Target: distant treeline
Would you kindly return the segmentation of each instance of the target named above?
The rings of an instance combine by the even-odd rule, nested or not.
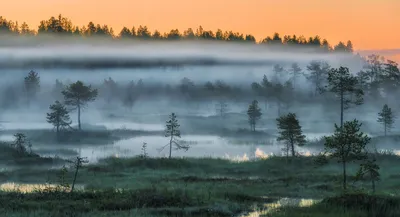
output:
[[[224,31],[219,29],[215,32],[208,30],[204,30],[201,26],[194,30],[190,28],[181,33],[178,29],[173,29],[166,33],[162,33],[157,30],[150,32],[147,26],[131,27],[133,28],[123,27],[121,31],[116,34],[112,28],[106,25],[102,25],[89,22],[87,26],[77,27],[67,18],[60,15],[57,17],[51,17],[50,19],[41,21],[36,31],[30,28],[26,22],[20,24],[6,19],[0,16],[0,35],[21,35],[26,36],[49,35],[57,35],[81,37],[85,38],[95,36],[107,37],[117,39],[129,39],[152,40],[210,40],[219,41],[242,42],[267,45],[295,45],[299,47],[315,48],[322,51],[329,52],[335,51],[338,52],[353,52],[353,46],[351,41],[344,42],[340,42],[336,45],[331,45],[328,41],[317,36],[307,38],[303,36],[290,35],[286,35],[282,37],[277,33],[273,35],[257,41],[253,35],[230,31]]]

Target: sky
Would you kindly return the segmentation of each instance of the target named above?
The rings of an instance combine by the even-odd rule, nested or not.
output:
[[[177,28],[182,32],[189,27],[196,28],[200,25],[205,29],[215,30],[219,28],[223,30],[231,30],[243,33],[253,34],[258,40],[277,32],[282,35],[291,34],[310,36],[318,35],[334,44],[343,41],[351,40],[357,50],[377,50],[396,49],[400,48],[400,0],[200,0],[79,0],[15,0],[2,2],[0,10],[0,16],[21,22],[26,21],[30,27],[37,28],[40,21],[61,14],[71,19],[73,23],[80,26],[85,25],[90,21],[111,26],[118,33],[123,26],[132,27],[132,26],[147,25],[151,31],[155,29],[164,32]],[[399,54],[393,54],[397,56],[400,60]]]

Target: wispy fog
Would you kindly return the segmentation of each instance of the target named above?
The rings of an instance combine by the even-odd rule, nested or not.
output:
[[[140,154],[142,143],[147,142],[150,156],[164,156],[156,150],[169,142],[163,135],[164,126],[169,114],[173,112],[177,114],[183,137],[193,142],[193,147],[187,152],[177,152],[176,156],[211,156],[215,157],[253,155],[262,153],[268,154],[280,154],[281,148],[276,142],[276,118],[280,115],[290,112],[296,113],[309,140],[316,140],[324,135],[330,135],[334,129],[334,123],[338,123],[340,106],[331,95],[316,94],[314,86],[307,77],[310,73],[307,67],[312,61],[326,62],[332,67],[347,66],[354,75],[365,68],[365,61],[358,55],[334,52],[324,53],[309,49],[272,48],[261,45],[207,42],[144,42],[136,41],[131,43],[110,41],[98,42],[52,40],[48,44],[45,40],[25,41],[21,44],[11,43],[7,45],[7,39],[3,39],[0,48],[0,65],[1,77],[0,96],[2,140],[9,141],[13,139],[12,134],[20,131],[29,132],[52,131],[54,126],[46,122],[46,114],[49,110],[49,106],[56,100],[63,102],[62,88],[79,80],[99,91],[97,98],[82,111],[81,119],[85,129],[114,131],[121,130],[132,131],[121,140],[112,142],[105,146],[90,144],[82,144],[78,147],[67,144],[41,144],[40,139],[33,143],[34,149],[40,151],[44,147],[71,149],[95,162],[99,158],[112,155],[127,156]],[[345,110],[345,120],[356,118],[363,122],[363,130],[373,136],[382,135],[382,127],[376,122],[377,114],[387,99],[377,100],[366,97],[363,105]],[[271,81],[283,84],[292,80],[291,65],[296,62],[301,69],[301,75],[297,78],[293,93],[278,104],[272,92],[268,97],[257,94],[252,87],[253,82],[261,83],[264,75]],[[263,115],[257,126],[257,131],[264,134],[249,137],[247,111],[250,101],[258,99]],[[40,78],[40,89],[28,105],[24,85],[24,77],[32,70],[37,72]],[[127,85],[132,81],[135,88],[130,94],[134,94],[134,101],[130,108],[126,107]],[[225,88],[223,93],[207,92],[206,81],[219,88]],[[302,147],[299,152],[319,152],[323,147]],[[218,109],[223,103],[227,104],[226,117],[220,117]],[[77,126],[77,111],[71,111],[72,128]],[[278,65],[283,68],[279,75],[273,69]],[[155,135],[138,135],[136,131],[144,132]],[[236,145],[241,140],[252,145]],[[393,110],[397,113],[397,103],[393,103]],[[391,133],[398,132],[395,126]],[[245,132],[242,137],[240,132]]]

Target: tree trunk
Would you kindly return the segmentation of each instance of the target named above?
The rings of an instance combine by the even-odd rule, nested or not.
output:
[[[387,124],[385,122],[384,127],[384,135],[386,138],[387,134]]]
[[[346,162],[343,158],[342,160],[343,170],[343,190],[346,191],[346,182],[347,184],[346,180],[347,182],[346,177]]]
[[[172,155],[172,147],[173,135],[174,127],[171,127],[170,143],[169,148],[170,148],[169,153],[169,159],[171,159]]]
[[[77,159],[77,163],[76,170],[75,172],[73,181],[71,189],[71,194],[74,190],[74,188],[77,177],[78,172],[79,168],[79,162],[80,164],[79,159]]]
[[[286,147],[286,161],[288,164],[289,160],[289,145],[287,142]]]
[[[372,190],[374,194],[375,192],[375,182],[373,178],[372,179]]]
[[[295,153],[294,142],[292,141],[291,140],[290,145],[291,145],[292,157],[295,157]]]
[[[81,125],[81,107],[78,103],[78,129],[81,130],[82,130]]]
[[[59,142],[59,124],[57,124],[56,131],[57,142],[58,140]]]
[[[343,88],[341,88],[340,99],[341,106],[340,121],[340,126],[343,127],[343,119],[344,113],[343,115],[344,111],[344,97]]]

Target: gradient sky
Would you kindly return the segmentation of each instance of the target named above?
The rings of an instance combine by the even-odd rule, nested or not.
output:
[[[168,31],[173,28],[177,28],[181,31],[189,27],[195,28],[201,25],[206,29],[216,30],[218,28],[254,34],[258,40],[279,31],[280,34],[294,34],[308,36],[319,35],[332,43],[340,41],[352,40],[356,49],[389,49],[400,48],[400,0],[200,0],[81,0],[14,0],[1,2],[0,15],[12,20],[25,21],[32,27],[37,28],[40,20],[47,19],[51,16],[56,16],[60,13],[72,20],[74,24],[81,26],[91,21],[112,26],[117,33],[123,26],[146,25],[152,30],[157,29],[163,32]]]

